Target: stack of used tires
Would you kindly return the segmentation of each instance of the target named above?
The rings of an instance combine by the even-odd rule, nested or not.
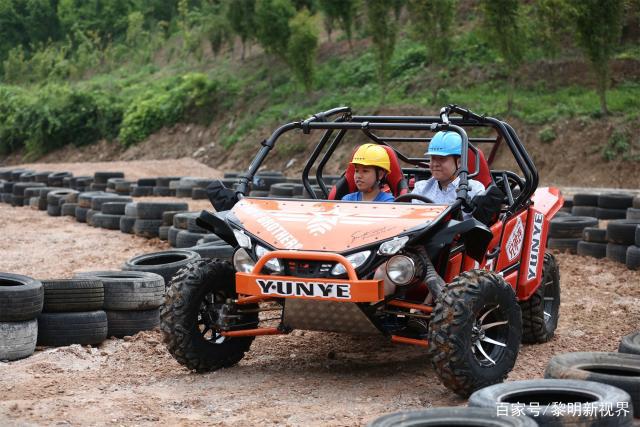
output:
[[[113,197],[99,196],[92,199],[92,205],[101,211],[91,215],[91,225],[102,228],[113,230],[120,230],[120,222],[125,213],[125,206],[133,200],[129,197],[122,196],[118,197]]]
[[[168,240],[168,234],[173,224],[173,219],[175,215],[179,213],[185,211],[165,211],[162,215],[162,224],[159,228],[159,238],[162,240]]]
[[[76,222],[87,223],[87,215],[91,208],[91,202],[93,197],[102,196],[110,196],[109,194],[103,191],[90,191],[78,194],[78,199],[77,206],[75,211]]]
[[[501,413],[492,408],[460,407],[434,407],[427,409],[406,411],[402,411],[378,417],[366,425],[369,427],[418,427],[441,426],[464,426],[509,427],[535,427],[539,425],[530,417],[523,415],[513,415],[510,413]]]
[[[258,171],[255,175],[251,184],[251,190],[249,195],[253,197],[268,197],[271,186],[278,183],[284,183],[288,181],[284,176],[282,172],[278,171]]]
[[[200,200],[207,199],[206,188],[215,180],[211,179],[200,179],[196,181],[196,185],[192,188],[191,197],[194,200]]]
[[[107,181],[107,187],[106,191],[110,193],[115,193],[119,195],[130,195],[131,189],[131,185],[135,182],[121,178],[109,178]]]
[[[29,188],[44,187],[45,185],[44,183],[28,182],[15,182],[12,187],[13,191],[13,195],[11,201],[12,206],[16,206],[18,207],[25,206],[29,206],[31,200],[25,199],[25,190]]]
[[[578,193],[573,196],[572,203],[571,214],[575,216],[584,216],[596,218],[598,205],[598,195],[590,193]]]
[[[633,195],[624,193],[606,193],[598,196],[596,214],[596,218],[605,220],[614,219],[626,219],[627,209],[632,207],[633,199]]]
[[[64,171],[62,172],[54,172],[48,175],[47,180],[47,186],[52,187],[65,187],[65,178],[69,178],[73,176],[71,172]],[[69,180],[67,180],[67,189],[68,187]]]
[[[606,234],[607,240],[607,249],[606,254],[608,258],[614,261],[625,264],[632,269],[637,269],[640,262],[640,253],[637,246],[636,233],[637,229],[640,224],[640,220],[624,219],[608,221]],[[626,261],[629,257],[629,262]]]
[[[191,198],[193,193],[193,189],[197,187],[199,181],[205,180],[205,178],[193,177],[181,177],[177,183],[173,182],[170,182],[170,186],[175,188],[175,196],[179,198]]]
[[[130,194],[135,197],[141,197],[150,196],[154,195],[154,189],[157,182],[156,178],[141,178],[134,184],[132,183],[130,187]]]
[[[30,277],[8,273],[0,273],[0,361],[8,361],[15,360],[30,356],[34,352],[38,335],[38,323],[37,318],[43,307],[43,290],[42,283]]]
[[[607,246],[606,229],[602,229],[597,227],[585,227],[583,231],[582,238],[578,243],[577,248],[577,255],[590,256],[596,258],[605,258]]]
[[[583,230],[588,227],[598,227],[598,221],[596,218],[584,216],[562,216],[555,217],[550,221],[549,236],[547,243],[549,248],[565,251],[572,253],[577,253],[577,248],[583,234]]]
[[[207,230],[202,228],[196,224],[196,219],[200,214],[200,212],[181,212],[173,216],[173,226],[168,231],[168,241],[171,246],[179,248],[189,248],[197,245],[199,240],[206,236],[210,232]]]
[[[77,177],[71,177],[70,182],[70,188],[74,189],[80,192],[90,191],[90,187],[93,182],[93,176],[79,176]]]
[[[163,277],[165,285],[169,284],[172,278],[181,268],[190,263],[200,259],[200,255],[194,251],[181,249],[175,249],[164,251],[146,254],[136,256],[126,261],[123,266],[123,271],[139,271],[157,274]]]
[[[62,216],[62,209],[67,202],[71,203],[72,206],[65,211],[67,214],[72,207],[75,214],[75,207],[77,207],[77,203],[79,192],[71,189],[63,189],[61,190],[54,190],[46,193],[47,209],[48,216]]]
[[[125,208],[125,216],[122,218],[120,226],[121,231],[132,233],[140,237],[150,238],[159,237],[160,229],[163,225],[163,213],[169,211],[188,211],[188,204],[179,202],[137,202],[135,203],[129,203]]]
[[[77,278],[98,280],[103,283],[104,291],[104,309],[106,314],[108,329],[107,336],[121,337],[133,335],[140,331],[153,329],[159,326],[159,307],[163,304],[164,286],[164,279],[157,274],[139,271],[96,271],[76,274]]]
[[[156,183],[153,189],[153,196],[170,197],[176,197],[176,192],[175,188],[172,188],[170,183],[174,181],[178,183],[181,177],[175,176],[167,176],[163,177],[159,177],[156,179]]]
[[[632,202],[632,207],[628,208],[626,212],[626,219],[640,219],[640,196],[635,196]]]
[[[269,197],[278,198],[286,198],[303,197],[304,186],[300,183],[296,183],[286,182],[284,183],[276,183],[271,186],[268,195]]]
[[[126,204],[132,202],[132,197],[122,196],[107,193],[102,195],[95,195],[91,197],[91,207],[86,214],[86,222],[88,225],[110,229],[118,229],[121,214],[102,213],[102,204],[113,202],[118,203],[124,203]],[[118,228],[114,228],[114,224],[118,224]],[[94,217],[98,218],[94,222]]]
[[[93,182],[90,186],[90,191],[107,191],[108,181],[111,178],[124,178],[124,172],[105,172],[101,171],[99,172],[95,172],[94,175]]]
[[[103,309],[104,301],[104,286],[100,280],[89,278],[74,278],[76,279],[42,280],[44,291],[44,308],[38,319],[39,328],[38,335],[38,344],[44,346],[63,346],[75,344],[86,345],[98,345],[107,338],[107,316]]]

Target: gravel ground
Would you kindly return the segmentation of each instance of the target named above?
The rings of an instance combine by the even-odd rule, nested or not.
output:
[[[440,384],[422,348],[390,344],[384,338],[362,338],[343,335],[296,331],[288,336],[257,337],[248,355],[235,367],[208,374],[194,374],[181,366],[166,352],[159,331],[149,331],[124,339],[109,339],[97,347],[38,348],[34,355],[24,360],[0,364],[0,426],[59,425],[203,425],[363,425],[379,415],[395,411],[435,406],[465,405],[466,401],[456,396]],[[572,351],[615,351],[622,336],[640,328],[640,274],[608,260],[599,260],[566,254],[557,254],[561,269],[562,297],[561,315],[556,337],[547,344],[522,346],[518,361],[508,380],[541,378],[548,360],[555,354]],[[114,231],[93,228],[67,217],[49,217],[43,212],[0,204],[0,230],[4,243],[0,258],[0,270],[30,275],[37,278],[67,278],[77,271],[118,268],[127,259],[138,254],[168,248],[166,243],[156,239],[148,240]],[[192,210],[208,207],[207,201],[190,202]],[[107,168],[121,171],[125,165]],[[163,171],[168,176],[176,171]]]

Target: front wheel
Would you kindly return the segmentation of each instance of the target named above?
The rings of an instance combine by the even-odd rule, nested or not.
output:
[[[512,288],[503,278],[491,272],[483,270],[472,270],[461,274],[448,285],[436,304],[430,324],[429,341],[429,353],[433,367],[445,386],[465,398],[475,390],[503,381],[514,366],[518,354],[522,331],[521,311]]]
[[[167,348],[176,360],[183,365],[199,372],[213,371],[225,367],[233,366],[241,360],[249,349],[254,337],[226,337],[221,335],[221,330],[253,329],[258,325],[257,305],[246,305],[242,307],[243,312],[239,312],[229,300],[237,298],[235,290],[235,272],[230,263],[225,261],[206,259],[189,264],[179,271],[172,281],[161,310],[161,327]]]
[[[555,257],[549,253],[545,253],[541,282],[537,290],[533,293],[529,299],[520,303],[521,311],[522,309],[523,329],[522,343],[541,343],[548,342],[553,337],[558,324],[560,304],[560,275],[558,266]]]

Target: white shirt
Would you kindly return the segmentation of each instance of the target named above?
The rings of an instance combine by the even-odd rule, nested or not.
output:
[[[449,184],[445,189],[441,189],[438,181],[433,177],[426,180],[417,181],[411,194],[417,194],[428,198],[436,204],[451,204],[455,201],[457,196],[456,191],[459,184],[460,178],[458,177]],[[478,181],[469,178],[468,183],[468,194],[471,199],[477,194],[485,190],[484,185]],[[413,200],[412,203],[422,203],[421,201]],[[468,217],[468,214],[463,214],[464,218]]]

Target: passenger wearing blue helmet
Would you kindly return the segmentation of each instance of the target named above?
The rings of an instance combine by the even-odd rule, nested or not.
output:
[[[417,194],[428,198],[437,204],[451,204],[455,201],[457,196],[456,192],[459,182],[458,171],[460,164],[462,141],[461,137],[458,133],[450,131],[440,131],[435,134],[431,141],[425,154],[430,156],[430,169],[432,177],[428,179],[416,182],[412,194]],[[485,190],[483,184],[473,179],[468,179],[468,194],[469,198],[473,198],[477,194]],[[422,202],[414,200],[417,204]]]

